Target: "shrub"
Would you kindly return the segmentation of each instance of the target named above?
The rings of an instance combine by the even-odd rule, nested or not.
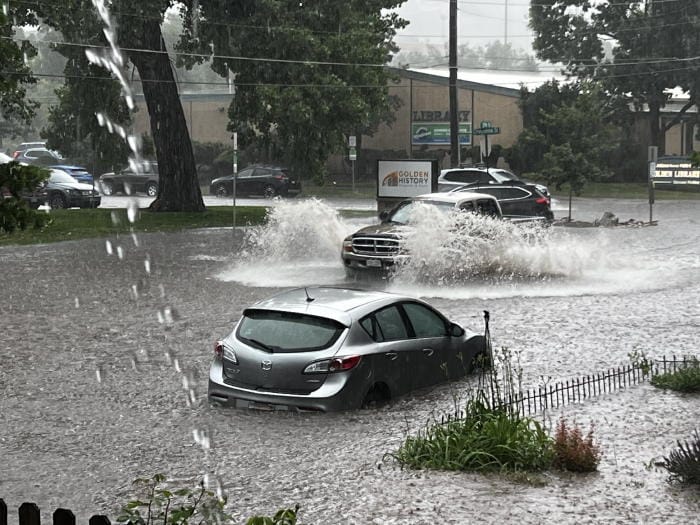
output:
[[[550,467],[552,458],[552,447],[551,440],[538,422],[529,418],[524,418],[506,410],[492,408],[479,398],[468,400],[465,418],[444,424],[436,424],[427,428],[424,434],[408,438],[396,453],[390,455],[402,465],[414,468],[431,468],[449,470],[487,471],[538,471]]]
[[[594,429],[593,425],[585,437],[580,427],[575,424],[570,428],[565,419],[561,418],[558,423],[555,433],[554,444],[554,466],[561,469],[576,472],[591,472],[596,470],[601,456],[599,446],[594,443],[593,435]]]
[[[651,383],[655,386],[659,388],[691,393],[694,392],[700,392],[700,363],[697,358],[693,358],[688,365],[675,371],[656,375],[651,379]]]
[[[662,467],[669,471],[669,480],[687,484],[700,484],[700,436],[696,428],[694,435],[694,439],[689,443],[686,441],[685,443],[677,442],[678,448],[670,453],[668,457],[663,458]]]

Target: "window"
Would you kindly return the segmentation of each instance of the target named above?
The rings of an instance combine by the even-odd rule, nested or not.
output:
[[[272,172],[268,169],[262,168],[256,168],[254,172],[254,176],[256,177],[260,177],[271,176]]]
[[[378,311],[371,315],[366,317],[361,321],[361,325],[372,339],[379,342],[401,339],[408,339],[408,334],[402,316],[397,306],[390,306]]]
[[[247,310],[238,327],[238,336],[245,342],[262,349],[275,352],[291,352],[319,350],[331,346],[344,330],[344,326],[333,320],[325,318],[296,313],[267,310]]]
[[[469,183],[482,182],[488,182],[491,180],[485,172],[474,170],[464,170],[466,171],[451,172],[445,175],[445,180],[453,182]]]
[[[480,214],[490,216],[499,216],[498,210],[497,203],[490,199],[479,199],[477,202],[477,212]]]
[[[414,303],[404,303],[403,307],[409,319],[414,331],[416,338],[441,337],[447,335],[446,324],[442,317],[430,309],[422,305]]]
[[[248,178],[252,176],[253,174],[253,169],[248,168],[250,169],[245,169],[239,172],[236,176],[236,178]]]

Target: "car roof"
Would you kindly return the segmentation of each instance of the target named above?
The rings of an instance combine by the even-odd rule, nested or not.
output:
[[[352,319],[355,317],[352,312],[368,305],[404,299],[416,300],[409,297],[387,292],[333,287],[309,287],[290,290],[261,301],[245,310],[268,310],[299,313],[332,319],[348,327],[352,324]],[[307,297],[312,299],[310,302]]]
[[[87,171],[87,169],[83,167],[79,166],[67,165],[51,165],[50,168],[74,170],[82,170]]]
[[[460,192],[443,192],[423,194],[413,198],[412,200],[427,200],[457,204],[467,200],[482,199],[484,198],[497,200],[493,196],[486,194],[473,191],[464,191]]]

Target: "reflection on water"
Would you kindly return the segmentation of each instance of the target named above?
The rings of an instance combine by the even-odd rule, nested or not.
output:
[[[417,209],[413,224],[402,232],[405,249],[411,256],[403,259],[390,274],[356,282],[346,278],[340,256],[342,239],[362,226],[359,221],[342,219],[336,211],[322,201],[312,200],[285,202],[271,209],[268,224],[248,230],[243,247],[216,277],[221,280],[266,287],[282,287],[314,284],[376,286],[420,296],[452,298],[487,298],[567,296],[622,293],[633,290],[643,291],[682,285],[688,278],[688,270],[700,267],[698,256],[668,247],[649,251],[649,245],[666,239],[656,228],[595,228],[581,229],[512,223],[463,213],[445,214],[428,205]],[[363,223],[376,222],[371,217]]]

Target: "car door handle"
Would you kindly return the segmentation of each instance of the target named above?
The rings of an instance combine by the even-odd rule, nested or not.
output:
[[[387,352],[389,353],[385,353],[385,357],[386,357],[390,360],[396,360],[398,356],[398,353],[394,352]]]
[[[430,357],[434,354],[434,350],[431,348],[425,348],[421,351],[427,356],[425,357]]]

